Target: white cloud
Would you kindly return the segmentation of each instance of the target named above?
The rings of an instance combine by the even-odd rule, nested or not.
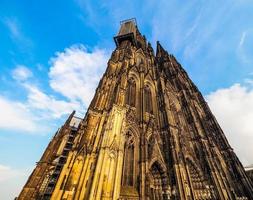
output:
[[[69,102],[70,101],[58,100],[54,98],[56,97],[50,96],[44,93],[36,87],[31,85],[26,84],[25,86],[28,90],[28,98],[27,96],[28,101],[27,104],[30,108],[35,109],[42,111],[40,114],[46,117],[53,118],[59,118],[63,116],[64,115],[69,114],[74,110],[81,112],[81,108],[80,103],[75,101]]]
[[[83,115],[83,111],[79,102],[71,102],[62,100],[58,100],[54,97],[46,94],[36,87],[32,85],[24,84],[28,92],[27,96],[27,100],[23,102],[10,100],[0,95],[0,108],[1,112],[0,119],[0,130],[10,130],[19,133],[36,134],[43,135],[52,131],[53,126],[52,121],[56,120],[71,113],[74,109],[77,111],[77,115]]]
[[[17,65],[17,66],[12,72],[12,77],[16,80],[20,81],[24,81],[33,76],[33,74],[26,66],[22,65]]]
[[[7,166],[0,164],[0,199],[5,199],[3,200],[10,199],[14,199],[20,193],[20,189],[22,188],[25,183],[27,178],[31,172],[31,168],[27,169],[14,169],[8,166]]]
[[[20,174],[21,173],[17,170],[14,170],[7,166],[3,165],[0,164],[0,183],[5,181],[16,176]]]
[[[58,52],[55,57],[51,59],[51,66],[49,75],[50,77],[50,86],[57,92],[58,92],[72,101],[81,101],[84,105],[87,108],[93,96],[99,80],[106,68],[107,62],[109,55],[105,50],[100,49],[96,49],[92,52],[88,52],[88,50],[82,45],[76,45],[69,48],[66,48],[64,52]]]
[[[48,91],[44,92],[31,81],[28,82],[28,78],[33,76],[33,73],[26,67],[22,65],[18,65],[12,72],[12,75],[15,80],[20,81],[21,84],[27,91],[25,102],[12,101],[6,98],[0,96],[0,108],[1,112],[0,121],[0,129],[22,131],[32,133],[37,133],[48,132],[49,128],[42,122],[58,119],[76,110],[78,116],[83,116],[85,110],[88,106],[98,84],[98,82],[104,72],[109,55],[107,54],[105,50],[97,49],[90,53],[83,45],[75,45],[68,48],[66,48],[64,52],[58,52],[55,57],[50,59],[51,68],[50,66],[49,79],[50,84],[56,95],[60,94],[61,96],[57,98]]]
[[[235,84],[228,88],[220,89],[207,95],[206,98],[210,107],[220,124],[223,130],[231,145],[244,165],[248,165],[253,163],[253,147],[252,143],[253,139],[253,128],[252,124],[253,120],[253,89],[239,84]]]
[[[22,103],[9,100],[1,96],[0,97],[0,108],[1,112],[0,119],[0,128],[3,129],[29,131],[27,132],[32,132],[36,130],[36,123],[35,123],[33,118],[30,114],[29,111],[26,106]]]

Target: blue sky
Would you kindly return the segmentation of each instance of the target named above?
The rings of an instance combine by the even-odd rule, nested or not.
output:
[[[251,125],[253,118],[253,56],[252,52],[253,44],[253,0],[233,0],[215,1],[194,0],[184,2],[175,0],[121,1],[93,1],[89,0],[63,1],[33,1],[29,0],[19,1],[0,0],[0,7],[0,145],[0,199],[12,199],[19,191],[53,135],[73,109],[77,110],[79,116],[83,116],[99,80],[106,67],[106,63],[115,46],[113,39],[119,28],[119,22],[125,19],[135,17],[140,30],[152,44],[154,48],[157,40],[172,54],[174,54],[204,95],[235,151],[245,166],[253,163],[253,129]]]

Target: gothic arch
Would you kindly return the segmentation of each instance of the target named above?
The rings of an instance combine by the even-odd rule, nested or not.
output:
[[[150,199],[153,200],[168,199],[169,191],[169,186],[168,177],[166,172],[166,168],[164,164],[161,161],[157,160],[154,159],[150,164],[149,171],[149,191],[150,189],[149,195]]]
[[[145,54],[144,54],[142,49],[138,49],[136,52],[135,60],[137,69],[139,70],[137,71],[143,71],[145,75],[147,72],[147,63],[145,58]]]
[[[124,155],[123,170],[122,185],[125,186],[134,186],[134,167],[135,163],[134,162],[135,156],[134,151],[136,147],[135,143],[134,136],[130,134],[130,132],[129,131],[126,135],[125,143],[124,148]]]
[[[155,86],[151,78],[152,77],[146,77],[144,81],[144,85],[146,85],[150,87],[153,93],[155,93]]]
[[[162,170],[164,174],[165,172],[166,174],[167,169],[166,171],[166,166],[161,159],[157,158],[153,158],[149,163],[149,170],[151,168],[154,163],[160,164],[159,165]]]
[[[121,182],[123,187],[132,187],[137,189],[137,178],[136,178],[138,173],[139,155],[139,136],[138,132],[134,126],[132,126],[127,128],[127,130],[124,135],[125,140],[124,145],[124,154],[122,178],[122,182]]]
[[[139,73],[134,70],[130,70],[128,74],[129,78],[133,78],[139,86],[140,83],[140,78],[138,74]]]
[[[151,113],[154,114],[158,114],[155,112],[155,113],[153,112],[155,111],[157,110],[156,92],[156,88],[154,82],[149,78],[151,77],[146,77],[144,81],[144,88],[147,87],[149,88],[151,93],[150,94],[150,105],[152,109],[153,113],[152,111]],[[145,99],[144,101],[144,107],[145,105]]]
[[[126,126],[126,130],[124,135],[128,134],[126,133],[130,131],[136,138],[137,139],[139,139],[139,131],[138,127],[136,123],[130,123],[132,124],[127,124]]]
[[[130,70],[128,73],[128,77],[126,82],[125,91],[126,91],[125,98],[125,102],[128,106],[129,104],[128,100],[127,102],[129,95],[128,97],[129,90],[128,92],[129,88],[128,89],[129,85],[130,84],[128,84],[130,80],[134,81],[135,85],[135,92],[134,96],[136,97],[131,97],[132,94],[130,94],[130,98],[135,98],[135,106],[131,105],[129,106],[134,107],[135,107],[137,110],[139,106],[140,92],[139,94],[140,83],[140,79],[138,74],[139,73],[133,70]]]
[[[143,63],[145,67],[146,63],[145,55],[142,49],[140,48],[135,52],[136,56],[136,63],[137,65],[141,64],[139,63],[138,62],[139,57],[142,61],[142,65]]]

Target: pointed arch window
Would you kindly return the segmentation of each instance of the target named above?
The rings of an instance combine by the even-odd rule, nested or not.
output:
[[[150,88],[147,86],[145,86],[144,89],[144,107],[145,111],[149,113],[153,113],[152,101],[152,97]]]
[[[134,186],[134,138],[133,136],[129,131],[126,136],[125,148],[124,153],[123,174],[122,185],[125,186]]]
[[[157,162],[154,162],[150,170],[151,174],[150,187],[151,194],[150,195],[150,199],[154,200],[167,199],[168,199],[168,197],[166,193],[166,190],[168,186],[167,183],[167,178],[164,172]]]
[[[136,84],[134,80],[132,79],[131,78],[128,82],[127,90],[126,99],[126,104],[131,105],[129,106],[135,107],[136,101]]]

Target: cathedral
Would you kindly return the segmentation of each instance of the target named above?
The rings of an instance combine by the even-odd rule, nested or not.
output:
[[[247,175],[241,163],[226,139],[225,135],[200,92],[175,57],[169,53],[157,42],[156,53],[144,36],[139,31],[135,19],[121,21],[119,32],[114,38],[116,46],[108,62],[106,70],[101,79],[84,118],[77,118],[74,111],[62,127],[55,134],[17,198],[19,200],[160,200],[253,200],[253,184]]]

